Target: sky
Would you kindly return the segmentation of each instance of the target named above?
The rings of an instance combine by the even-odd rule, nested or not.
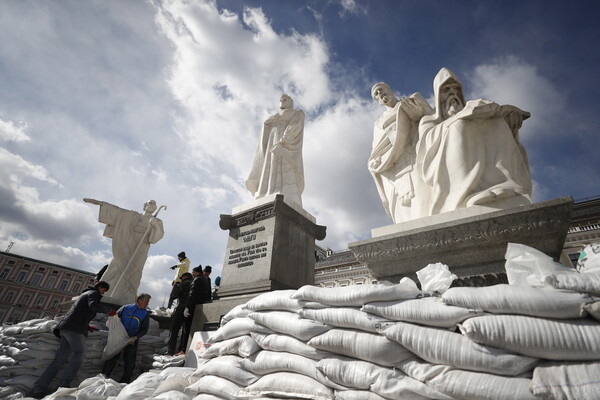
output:
[[[253,199],[245,184],[263,120],[277,111],[280,94],[287,93],[306,114],[303,152],[306,188],[301,198],[305,209],[327,228],[327,237],[316,244],[336,251],[346,249],[348,243],[371,238],[371,229],[391,224],[366,166],[372,142],[373,124],[383,110],[369,95],[373,83],[387,81],[399,97],[421,92],[433,107],[433,79],[440,68],[447,67],[461,78],[466,99],[482,98],[516,106],[532,113],[519,134],[528,154],[533,180],[533,202],[568,196],[579,199],[600,195],[600,119],[598,95],[600,88],[600,26],[597,22],[600,5],[597,1],[511,0],[504,1],[304,0],[272,1],[202,0],[122,1],[112,0],[4,0],[0,2],[0,251],[14,242],[10,252],[96,273],[111,257],[111,240],[102,236],[104,225],[98,222],[98,206],[82,202],[89,197],[141,212],[144,202],[150,199],[168,207],[160,212],[166,234],[163,239],[151,247],[139,290],[152,294],[151,308],[162,305],[167,300],[177,253],[185,250],[193,265],[212,265],[213,279],[221,274],[228,233],[218,228],[219,216]]]

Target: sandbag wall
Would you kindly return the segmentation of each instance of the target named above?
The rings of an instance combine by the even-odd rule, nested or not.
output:
[[[35,382],[51,362],[58,347],[59,339],[51,332],[59,321],[45,318],[26,321],[10,326],[0,327],[0,398],[11,393],[26,392],[30,390]],[[106,315],[100,314],[89,324],[98,330],[89,333],[86,341],[86,349],[85,356],[82,366],[72,384],[78,384],[87,378],[95,376],[101,372],[103,364],[100,360],[107,340],[108,334],[106,323]],[[153,368],[154,354],[167,352],[166,343],[168,331],[160,332],[157,321],[152,320],[148,334],[140,339],[134,376]],[[123,365],[121,361],[112,373],[112,377],[118,379],[123,371]]]

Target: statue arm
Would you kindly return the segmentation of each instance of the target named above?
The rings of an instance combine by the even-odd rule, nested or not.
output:
[[[510,105],[501,105],[500,108],[501,113],[508,125],[510,129],[513,134],[513,136],[517,136],[520,129],[524,120],[530,117],[530,113],[522,110],[517,107]]]
[[[152,217],[149,221],[151,228],[151,230],[148,238],[149,242],[153,244],[158,242],[164,235],[164,230],[162,220]]]
[[[300,110],[297,110],[296,115],[292,119],[286,128],[279,142],[281,145],[288,148],[297,145],[302,136],[303,132],[304,124],[304,112]]]
[[[96,205],[102,205],[103,203],[104,202],[95,199],[89,198],[84,198],[83,200],[84,202]]]

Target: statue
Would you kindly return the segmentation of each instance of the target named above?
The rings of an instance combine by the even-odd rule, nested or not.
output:
[[[434,80],[434,90],[436,105],[435,114],[422,117],[419,127],[419,141],[416,152],[417,158],[416,168],[430,191],[430,200],[424,215],[431,215],[476,205],[483,205],[495,208],[504,209],[531,203],[532,184],[526,152],[519,140],[518,132],[523,120],[528,118],[530,114],[513,106],[498,104],[482,99],[465,102],[460,81],[448,68],[441,68]]]
[[[396,223],[406,221],[423,216],[422,205],[427,203],[428,192],[424,189],[424,183],[415,169],[416,153],[416,147],[418,139],[418,123],[422,116],[434,112],[419,92],[407,98],[397,99],[389,85],[380,81],[372,87],[371,94],[374,99],[387,108],[374,125],[374,129],[372,151],[368,161],[368,168],[374,180],[384,207],[389,217]]]
[[[280,99],[280,110],[265,120],[249,175],[246,181],[246,185],[256,200],[275,193],[283,194],[285,203],[294,203],[302,207],[301,195],[304,189],[304,176],[302,156],[303,133],[304,127],[304,112],[293,108],[293,101],[288,95],[283,94]]]
[[[112,239],[112,249],[113,257],[103,276],[103,280],[110,284],[110,296],[126,303],[135,301],[140,283],[144,265],[147,258],[150,245],[158,242],[164,235],[164,231],[162,221],[156,217],[163,206],[157,210],[157,205],[154,200],[150,200],[144,204],[144,213],[124,209],[106,202],[88,198],[83,198],[85,202],[100,206],[99,213],[99,222],[106,224],[103,235]]]

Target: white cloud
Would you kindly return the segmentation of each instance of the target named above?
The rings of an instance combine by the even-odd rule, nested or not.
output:
[[[23,142],[30,141],[30,137],[26,134],[27,124],[25,123],[21,123],[17,127],[13,121],[4,121],[0,119],[0,139],[7,141],[19,142]]]

